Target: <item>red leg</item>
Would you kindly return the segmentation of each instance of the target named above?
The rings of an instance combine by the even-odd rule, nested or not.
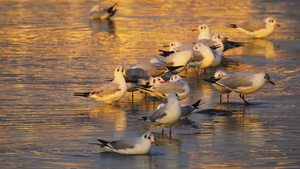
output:
[[[227,104],[229,101],[229,92],[227,95]]]
[[[251,104],[249,102],[245,100],[244,95],[241,94],[239,95],[242,100],[244,101],[246,107],[247,106]]]
[[[222,93],[220,93],[220,103],[222,103]]]
[[[164,127],[162,127],[162,135],[164,135]]]

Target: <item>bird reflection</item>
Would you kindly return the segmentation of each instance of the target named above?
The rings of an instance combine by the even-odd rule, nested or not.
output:
[[[113,122],[116,131],[124,131],[126,130],[127,124],[126,122],[127,120],[125,111],[115,106],[105,105],[104,106],[100,106],[93,109],[89,112],[90,119],[91,118],[96,119],[100,121],[111,122]],[[112,127],[112,125],[109,125],[109,127]]]
[[[245,53],[249,55],[255,55],[264,56],[268,58],[271,58],[276,56],[276,54],[274,44],[272,40],[266,39],[248,39],[244,42],[249,43],[243,47],[243,53]]]
[[[93,32],[97,33],[102,32],[107,32],[113,34],[114,34],[116,29],[115,24],[116,23],[112,20],[108,19],[104,20],[98,19],[90,19],[89,23],[91,28],[92,28]]]

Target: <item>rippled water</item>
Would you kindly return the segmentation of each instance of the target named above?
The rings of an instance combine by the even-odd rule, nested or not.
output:
[[[118,1],[118,12],[110,21],[90,21],[87,15],[91,7],[99,2],[80,0],[72,1],[62,0],[44,1],[22,0],[2,1],[0,7],[0,64],[0,121],[0,168],[213,168],[224,167],[247,168],[253,167],[266,168],[299,168],[300,160],[300,152],[299,97],[299,54],[300,34],[299,23],[300,13],[298,8],[300,4],[297,0],[277,1],[268,0],[254,1],[236,1],[229,3],[223,0],[209,1],[188,1],[184,0],[166,1]],[[231,71],[268,72],[276,86],[267,84],[259,91],[247,96],[254,105],[245,108],[237,94],[231,94],[231,103],[219,103],[219,95],[210,84],[194,78],[194,69],[183,74],[191,87],[191,93],[180,105],[188,105],[202,98],[201,110],[212,108],[233,111],[231,116],[212,116],[196,113],[187,120],[181,121],[174,126],[172,138],[167,135],[162,138],[160,134],[161,129],[138,119],[142,116],[151,114],[162,100],[145,96],[136,91],[133,103],[129,92],[112,107],[103,103],[99,103],[91,99],[72,97],[74,91],[89,91],[107,82],[112,77],[113,69],[118,65],[123,65],[128,68],[143,61],[148,61],[151,56],[158,55],[158,49],[173,40],[191,42],[197,38],[197,33],[190,31],[202,23],[209,24],[213,32],[220,32],[231,40],[247,42],[246,46],[233,49],[225,52],[225,57],[234,60],[230,64],[207,70],[206,74],[202,74],[202,78],[210,77],[217,70]],[[87,144],[99,139],[110,140],[139,135],[150,129],[155,134],[159,147],[153,147],[150,155],[122,155],[110,153],[101,153],[99,147]],[[247,20],[273,16],[282,26],[266,39],[253,39],[226,27],[227,23],[240,23]],[[102,1],[101,5],[108,6],[114,3],[109,1]]]

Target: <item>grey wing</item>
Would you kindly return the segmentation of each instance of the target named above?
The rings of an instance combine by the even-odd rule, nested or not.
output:
[[[166,106],[165,106],[163,107],[162,107],[154,112],[153,114],[148,117],[148,119],[152,121],[152,122],[156,122],[155,121],[164,117],[167,115],[165,111],[166,110]]]
[[[160,85],[156,88],[156,91],[163,94],[168,94],[172,92],[175,92],[180,93],[184,92],[184,88],[183,90],[182,85],[180,81],[174,81],[176,82],[172,82],[164,83]]]
[[[252,86],[253,82],[251,75],[250,75],[246,73],[235,73],[235,74],[222,77],[219,81],[215,82],[218,84],[222,86],[225,86],[230,89],[236,89],[240,87],[247,87]]]
[[[263,21],[257,20],[253,20],[255,21],[251,21],[247,23],[242,24],[244,25],[238,26],[248,31],[252,32],[262,29],[266,27],[266,23]]]
[[[198,62],[203,60],[204,58],[201,52],[197,51],[194,51],[194,56],[192,60],[192,62],[194,62],[198,61]]]
[[[104,85],[99,88],[93,90],[90,94],[94,95],[92,94],[94,94],[98,96],[98,97],[102,97],[104,96],[113,94],[120,91],[121,89],[119,84],[111,83]]]
[[[121,149],[134,148],[136,143],[137,138],[130,138],[132,139],[127,139],[115,141],[110,142],[109,144],[112,148],[117,150]]]
[[[138,64],[138,68],[139,67],[150,73],[151,76],[158,76],[162,74],[166,73],[170,70],[167,67],[162,65],[163,64],[157,63],[158,64],[154,63],[152,64],[150,63],[144,63],[146,64],[142,64],[139,66]]]
[[[181,107],[182,114],[181,117],[186,117],[190,115],[194,109],[192,106],[184,106],[186,107]]]
[[[130,69],[126,70],[126,75],[129,77],[126,77],[126,81],[132,82],[136,82],[134,83],[138,82],[138,79],[142,79],[147,80],[150,78],[150,74],[145,70],[141,68],[137,68],[133,69]]]

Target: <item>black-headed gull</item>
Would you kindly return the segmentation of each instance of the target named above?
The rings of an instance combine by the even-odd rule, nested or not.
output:
[[[117,3],[114,4],[114,5],[108,8],[103,8],[99,5],[96,5],[92,7],[89,14],[89,18],[92,19],[107,19],[111,17],[116,13],[117,9]]]
[[[110,152],[113,152],[121,154],[149,154],[151,150],[151,143],[156,144],[154,145],[158,146],[154,139],[154,135],[150,132],[146,132],[140,137],[125,138],[120,140],[114,141],[107,141],[99,139],[97,140],[101,143],[91,143],[89,144],[97,145],[101,146],[101,147],[106,149]]]
[[[171,136],[171,128],[180,118],[182,113],[181,111],[180,104],[178,100],[178,94],[175,92],[173,92],[169,94],[168,98],[168,102],[162,107],[157,110],[151,115],[142,117],[145,120],[143,121],[149,120],[154,123],[154,124],[162,127],[162,134],[164,134],[164,127],[170,127],[170,131],[169,132]]]
[[[189,67],[196,67],[194,68],[200,69],[198,73],[200,78],[201,70],[211,66],[213,63],[215,59],[215,58],[214,54],[210,48],[205,45],[201,43],[196,43],[194,47],[194,57],[191,61],[189,65],[191,66]],[[197,74],[196,70],[195,72],[195,76]]]
[[[137,89],[142,90],[140,91],[146,92],[154,96],[158,97],[162,99],[167,99],[169,94],[173,92],[175,92],[178,94],[179,98],[179,100],[181,100],[185,99],[188,95],[190,91],[189,85],[188,84],[181,76],[177,75],[172,75],[169,82],[156,85],[142,86],[137,87]]]
[[[212,33],[211,32],[211,31],[208,25],[207,25],[203,23],[204,24],[200,24],[197,29],[193,29],[193,31],[195,31],[199,32],[198,38],[197,38],[198,40],[205,39],[211,39],[214,34]]]
[[[217,84],[214,83],[212,84],[215,89],[220,93],[220,102],[222,102],[222,94],[228,93],[227,94],[227,102],[229,102],[229,95],[231,91],[231,90],[223,86],[221,86]],[[214,76],[210,78],[213,79],[219,79],[224,76],[228,75],[232,75],[234,73],[222,71],[218,71],[216,72],[215,72]],[[206,79],[203,80],[207,81]]]
[[[127,87],[126,82],[123,75],[127,76],[126,75],[123,66],[118,66],[114,71],[114,80],[109,83],[102,86],[93,90],[90,92],[76,92],[75,91],[74,96],[78,96],[87,97],[91,98],[97,101],[112,104],[112,102],[113,102],[118,100],[124,96],[127,90]]]
[[[251,36],[255,38],[262,38],[266,37],[271,34],[274,30],[274,26],[276,26],[280,27],[280,25],[276,23],[276,21],[273,17],[269,17],[263,20],[256,20],[250,21],[246,23],[240,25],[234,24],[229,24],[229,27],[234,28],[244,33],[249,36]]]
[[[198,100],[198,101],[191,105],[186,106],[182,107],[181,108],[182,115],[181,115],[180,119],[185,119],[187,118],[194,112],[198,109],[198,106],[201,101],[202,100]],[[160,109],[160,108],[165,106],[165,103],[162,103],[157,106],[157,110]]]
[[[209,79],[205,80],[216,84],[226,88],[237,93],[240,93],[240,97],[244,102],[246,106],[251,104],[249,102],[245,100],[244,95],[246,94],[250,94],[255,92],[262,88],[265,83],[268,82],[274,85],[276,84],[270,80],[270,76],[266,73],[262,72],[263,73],[257,73],[255,74],[247,72],[238,72],[231,75],[227,75],[219,78],[217,79]]]

